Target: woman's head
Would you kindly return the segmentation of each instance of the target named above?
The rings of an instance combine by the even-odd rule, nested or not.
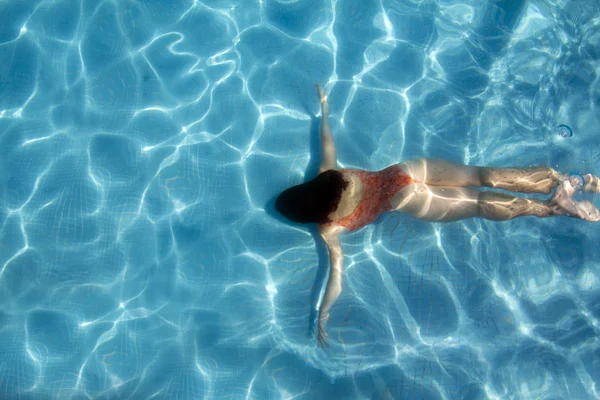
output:
[[[329,222],[328,215],[337,209],[341,196],[343,190],[347,187],[348,183],[340,172],[335,170],[329,170],[320,174],[314,179],[310,181],[290,188],[282,192],[277,198],[275,204],[277,211],[292,221],[302,223],[317,223],[321,224]]]

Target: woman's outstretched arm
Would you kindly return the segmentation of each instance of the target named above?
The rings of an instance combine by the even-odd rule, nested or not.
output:
[[[324,347],[328,345],[329,336],[327,335],[325,326],[329,317],[329,311],[339,296],[342,290],[343,254],[340,241],[340,233],[345,229],[337,226],[329,226],[327,227],[318,227],[321,235],[327,245],[330,257],[330,271],[323,299],[319,309],[318,322],[318,340],[321,347]]]
[[[328,110],[327,95],[326,91],[317,84],[315,84],[320,100],[322,113],[321,128],[321,135],[322,157],[319,173],[332,169],[337,169],[336,153],[335,144],[328,120]]]

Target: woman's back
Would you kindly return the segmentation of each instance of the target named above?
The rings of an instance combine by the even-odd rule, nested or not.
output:
[[[348,170],[340,170],[349,185],[342,195],[338,208],[334,213],[330,214],[330,222],[323,225],[341,225],[351,231],[356,230],[375,221],[381,214],[392,209],[391,201],[393,197],[399,190],[414,181],[397,165],[392,165],[380,171]]]

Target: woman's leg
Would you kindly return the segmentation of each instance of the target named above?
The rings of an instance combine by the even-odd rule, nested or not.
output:
[[[577,202],[571,199],[575,189],[570,184],[567,177],[548,167],[522,168],[504,168],[472,167],[441,160],[420,159],[401,163],[400,167],[411,176],[415,183],[409,185],[399,191],[392,200],[392,206],[394,210],[407,212],[417,217],[432,221],[453,221],[465,218],[478,217],[499,221],[530,215],[541,217],[560,215],[567,215],[591,221],[600,221],[600,213],[589,201]],[[474,186],[496,188],[520,192],[534,192],[548,194],[554,188],[559,186],[550,200],[542,201],[517,197],[508,194],[470,189],[464,186]],[[600,192],[599,178],[587,173],[584,177],[585,183],[583,190],[591,192]]]
[[[470,166],[462,165],[442,160],[432,159],[409,160],[398,165],[417,182],[425,183],[431,186],[456,186],[460,187],[471,186],[478,186],[496,188],[517,192],[549,194],[554,187],[558,186],[560,182],[567,177],[548,167],[520,168],[497,168]],[[586,177],[586,183],[591,179]]]
[[[466,218],[477,217],[498,221],[504,221],[518,217],[531,215],[539,217],[547,217],[557,215],[567,215],[563,209],[551,203],[517,197],[507,194],[460,187],[431,186],[423,183],[413,183],[400,190],[392,199],[392,210],[406,212],[418,218],[430,221],[447,222]]]

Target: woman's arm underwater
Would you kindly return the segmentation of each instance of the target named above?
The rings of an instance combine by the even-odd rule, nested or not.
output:
[[[321,347],[325,348],[328,344],[329,337],[326,332],[325,326],[329,317],[329,311],[339,296],[342,290],[343,256],[340,240],[340,234],[346,229],[338,226],[320,226],[319,229],[321,236],[327,245],[330,257],[330,265],[329,276],[322,302],[319,308],[318,321],[318,340]]]
[[[317,84],[315,84],[320,100],[322,113],[321,128],[321,135],[322,157],[319,173],[332,169],[337,169],[336,152],[334,140],[328,120],[328,110],[327,95],[326,91]]]

